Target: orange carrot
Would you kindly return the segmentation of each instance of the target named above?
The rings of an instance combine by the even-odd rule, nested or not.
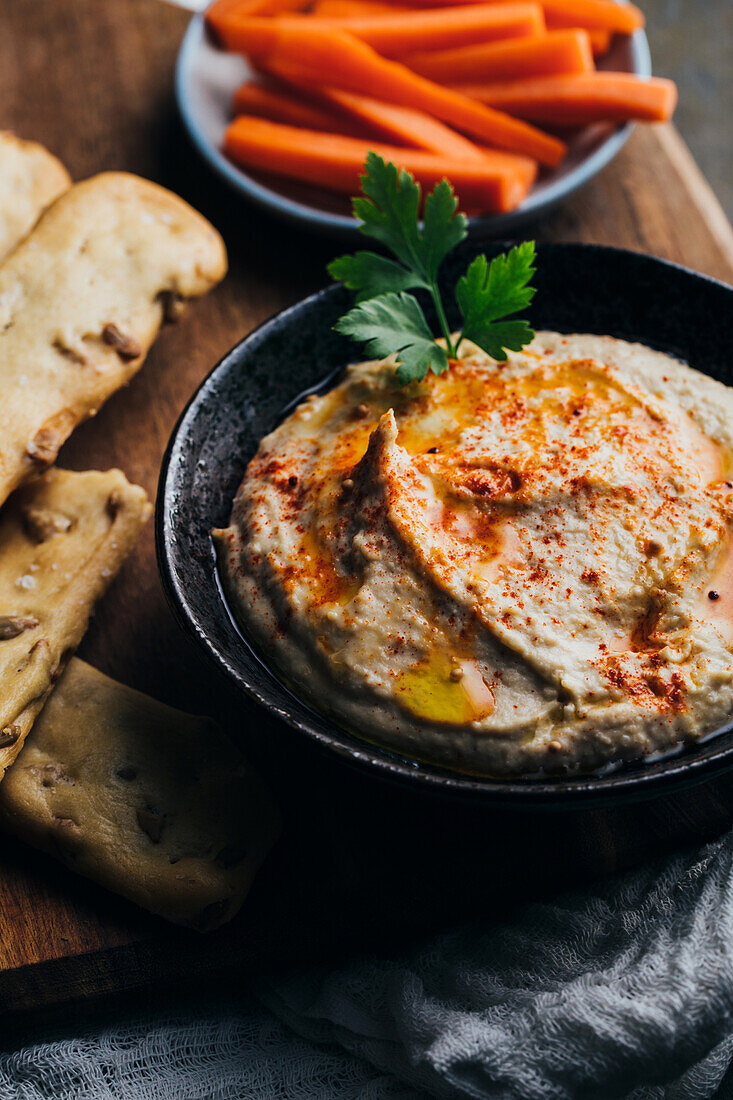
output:
[[[347,194],[358,193],[367,152],[371,150],[411,172],[425,189],[430,189],[443,178],[450,178],[464,207],[503,213],[515,208],[527,194],[528,186],[525,163],[518,171],[515,158],[501,153],[489,154],[480,160],[462,161],[421,150],[406,149],[334,134],[311,132],[248,116],[239,116],[228,126],[224,143],[225,153],[241,166],[304,181]]]
[[[338,18],[336,19],[359,17],[367,15],[382,14],[400,10],[399,5],[386,3],[381,0],[317,0],[311,11],[317,16],[324,18]]]
[[[557,28],[581,27],[593,30],[605,30],[611,33],[631,33],[643,27],[645,22],[643,14],[639,8],[630,3],[621,4],[614,0],[541,0],[545,13],[548,25]],[[441,8],[446,6],[446,0],[420,0],[420,8]],[[453,6],[461,6],[487,2],[487,0],[451,0]]]
[[[311,10],[315,15],[332,20],[340,20],[363,16],[399,12],[407,12],[413,9],[408,6],[385,0],[317,0]],[[569,19],[565,24],[562,20],[555,25],[563,30],[581,29],[586,30],[590,38],[594,56],[603,56],[608,52],[613,34],[609,31],[587,28],[576,28]],[[440,0],[440,7],[444,6],[446,0]],[[464,0],[453,0],[454,3],[462,3]]]
[[[333,108],[336,113],[346,114],[383,141],[417,148],[462,160],[481,158],[483,153],[479,147],[440,121],[420,111],[410,108],[387,103],[367,97],[333,89],[322,89],[317,94],[318,101]]]
[[[409,6],[386,0],[317,0],[310,11],[323,18],[343,20],[362,16],[409,11],[414,9]],[[580,28],[588,31],[590,38],[594,56],[601,56],[607,53],[610,47],[612,34],[608,31],[589,28]],[[556,27],[563,29],[577,29],[571,20],[556,22]],[[454,4],[473,2],[487,2],[487,0],[453,0]],[[436,6],[441,7],[445,6],[446,0],[439,0]]]
[[[548,26],[553,28],[580,27],[614,33],[630,34],[644,26],[645,22],[644,16],[640,9],[633,4],[621,4],[611,0],[542,0]]]
[[[443,49],[539,33],[546,29],[541,7],[536,3],[518,2],[487,3],[429,10],[413,10],[406,16],[404,11],[340,20],[339,26],[371,46],[384,57],[401,58],[412,52],[436,49]]]
[[[404,58],[404,64],[420,74],[438,83],[455,84],[459,82],[511,80],[543,75],[588,72],[595,71],[589,33],[580,29],[554,32],[527,38],[488,43],[442,51],[436,51],[410,55]]]
[[[315,104],[304,101],[302,96],[297,98],[286,90],[268,87],[253,81],[247,81],[238,88],[234,94],[232,106],[234,115],[247,114],[313,130],[365,136],[364,127],[355,128],[344,115],[325,110]]]
[[[304,99],[302,90],[286,84],[279,87],[265,86],[254,81],[247,81],[238,88],[233,99],[233,113],[250,115],[308,129],[366,138],[370,137],[391,143],[454,156],[458,159],[474,159],[482,156],[482,149],[438,120],[419,111],[386,103],[363,96],[331,89],[309,90],[309,99]]]
[[[559,125],[582,125],[598,121],[667,121],[672,117],[677,101],[677,89],[672,81],[660,78],[642,79],[627,73],[598,72],[590,74],[540,78],[499,84],[462,86],[463,93],[524,119]]]
[[[205,11],[205,21],[207,26],[217,39],[220,40],[222,29],[230,18],[250,16],[269,16],[288,11],[298,11],[304,9],[308,0],[214,0]]]
[[[330,87],[372,96],[397,105],[415,108],[438,118],[482,143],[534,158],[544,164],[554,167],[563,159],[567,148],[563,142],[501,112],[497,112],[451,89],[444,88],[413,73],[401,64],[382,58],[365,43],[314,18],[282,17],[274,20],[258,19],[230,20],[226,35],[229,48],[253,54],[257,64],[289,80],[319,86],[327,77]]]
[[[606,54],[610,48],[612,36],[610,32],[606,31],[589,29],[587,32],[589,35],[594,57],[602,56]]]

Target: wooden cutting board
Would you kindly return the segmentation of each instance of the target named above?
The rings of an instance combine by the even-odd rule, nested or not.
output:
[[[278,792],[287,817],[285,837],[265,868],[241,916],[230,927],[205,937],[168,927],[7,839],[0,844],[0,1014],[51,1008],[116,992],[224,976],[324,958],[365,946],[382,948],[463,915],[501,912],[519,897],[541,893],[570,880],[624,866],[678,842],[713,835],[729,822],[733,781],[727,779],[649,806],[538,819],[518,814],[473,815],[449,803],[415,801],[400,791],[375,790],[271,728],[240,699],[184,640],[166,607],[156,571],[152,524],[97,613],[80,653],[105,672],[178,706],[215,715],[247,746]],[[77,179],[108,168],[134,171],[175,189],[210,217],[225,235],[232,269],[224,285],[160,338],[140,375],[67,443],[59,462],[74,468],[119,466],[154,496],[162,453],[179,413],[196,385],[229,347],[265,318],[326,282],[324,267],[335,251],[331,242],[286,228],[237,200],[197,161],[176,119],[172,91],[174,61],[188,15],[158,0],[17,0],[0,5],[0,125],[43,142],[61,157]],[[595,242],[646,251],[733,282],[733,231],[674,128],[640,129],[611,168],[535,230],[539,239]]]

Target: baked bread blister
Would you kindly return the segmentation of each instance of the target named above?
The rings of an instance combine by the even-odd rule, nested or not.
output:
[[[74,870],[169,920],[204,931],[228,921],[242,905],[259,865],[280,833],[280,818],[263,784],[212,720],[184,714],[110,679],[78,659],[72,660],[46,705],[21,756],[0,785],[0,819],[16,836],[56,856]]]

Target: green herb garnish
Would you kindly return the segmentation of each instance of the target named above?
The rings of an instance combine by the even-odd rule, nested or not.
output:
[[[402,384],[423,380],[431,369],[436,375],[446,371],[464,339],[471,340],[499,362],[507,359],[507,351],[518,351],[533,339],[535,333],[525,320],[505,320],[528,306],[536,292],[529,284],[534,273],[535,244],[529,240],[490,261],[482,254],[474,259],[455,287],[456,300],[463,318],[463,328],[454,343],[438,285],[438,270],[446,255],[467,236],[467,218],[457,211],[457,199],[447,179],[440,182],[425,200],[422,230],[419,224],[421,190],[411,174],[369,151],[362,183],[363,197],[353,198],[353,210],[363,234],[376,240],[392,252],[396,260],[366,250],[337,258],[327,268],[332,277],[356,292],[356,305],[337,322],[335,330],[365,344],[368,353],[377,357],[398,356],[397,377]],[[424,289],[432,297],[445,347],[436,343],[417,298],[409,290]]]

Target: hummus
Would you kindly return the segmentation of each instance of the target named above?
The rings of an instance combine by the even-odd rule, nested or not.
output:
[[[500,365],[470,345],[444,375],[401,388],[391,361],[352,365],[339,385],[323,396],[310,396],[260,445],[234,502],[230,526],[216,533],[224,582],[238,620],[295,689],[354,733],[412,756],[469,772],[500,776],[588,770],[661,752],[716,730],[733,715],[733,480],[733,391],[661,353],[605,337],[539,333],[531,346]]]

